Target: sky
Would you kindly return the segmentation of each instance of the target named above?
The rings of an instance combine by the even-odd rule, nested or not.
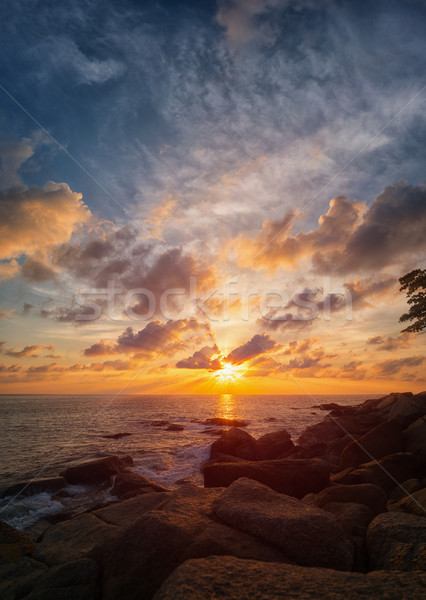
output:
[[[426,5],[423,0],[291,0],[145,1],[81,0],[64,1],[6,0],[1,4],[2,50],[0,57],[0,380],[2,393],[283,394],[384,393],[425,389],[425,335],[404,333],[399,318],[408,308],[397,279],[415,268],[425,268],[426,220],[425,146],[426,142],[426,93],[424,75]]]

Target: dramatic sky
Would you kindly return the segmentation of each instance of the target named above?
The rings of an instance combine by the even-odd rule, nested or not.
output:
[[[2,392],[39,393],[139,392],[144,393],[376,393],[425,389],[425,335],[403,333],[399,317],[408,308],[397,279],[412,269],[425,267],[426,229],[425,143],[426,139],[425,37],[426,7],[424,0],[240,0],[151,2],[122,0],[5,0],[1,3],[2,49],[0,56],[0,374]]]

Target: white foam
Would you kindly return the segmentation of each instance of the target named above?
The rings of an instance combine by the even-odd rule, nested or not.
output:
[[[0,503],[0,515],[1,519],[10,525],[20,530],[24,530],[32,524],[48,515],[63,511],[63,505],[57,500],[53,500],[48,493],[44,492],[35,495],[15,498],[12,496],[3,498]]]

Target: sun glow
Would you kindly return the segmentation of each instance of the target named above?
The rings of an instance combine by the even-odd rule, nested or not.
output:
[[[229,383],[234,382],[242,376],[243,372],[241,367],[228,362],[223,364],[221,369],[215,372],[215,376],[217,380],[221,382],[225,382]]]

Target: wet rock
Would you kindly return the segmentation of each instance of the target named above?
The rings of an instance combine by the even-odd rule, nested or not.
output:
[[[394,571],[426,571],[426,518],[397,512],[389,512],[378,515],[370,524],[367,534],[367,546],[371,569],[382,569]]]
[[[111,493],[121,499],[127,499],[136,495],[153,492],[167,492],[168,489],[143,476],[131,471],[124,471],[116,476]]]
[[[75,484],[88,484],[101,483],[107,480],[113,475],[117,474],[127,467],[132,465],[133,461],[131,456],[110,456],[70,466],[59,474],[66,479],[68,483]]]
[[[160,493],[152,492],[134,497],[124,501],[112,503],[105,507],[95,510],[91,514],[108,524],[126,528],[147,512],[159,507],[167,501],[170,497],[172,493]]]
[[[113,536],[118,528],[107,524],[89,513],[76,516],[72,519],[57,524],[47,529],[33,551],[32,557],[37,560],[44,562],[50,566],[61,564],[73,561],[86,556],[97,544]]]
[[[292,497],[276,493],[260,483],[244,478],[233,483],[213,504],[213,511],[223,522],[246,533],[255,536],[280,550],[285,556],[299,564],[309,566],[320,566],[349,571],[352,567],[354,552],[353,546],[340,524],[333,516],[319,508],[310,506]]]
[[[405,438],[401,427],[395,419],[391,421],[386,421],[373,429],[357,440],[349,443],[342,452],[341,457],[341,465],[344,467],[357,466],[375,459],[379,459],[392,454],[405,451]]]
[[[174,432],[182,431],[185,429],[183,425],[177,424],[171,424],[165,429],[168,431],[176,431]]]
[[[278,492],[301,498],[311,492],[318,492],[329,485],[329,470],[326,464],[319,460],[313,459],[276,459],[278,460],[252,462],[207,464],[203,468],[204,483],[205,487],[227,487],[236,480],[243,477],[255,480]]]
[[[54,493],[66,486],[67,482],[64,477],[61,476],[57,477],[50,477],[33,479],[15,484],[1,491],[0,497],[13,496],[17,495],[24,496],[28,496],[44,492],[49,493]]]
[[[122,439],[120,438],[131,436],[132,434],[127,432],[123,432],[123,433],[110,434],[102,436],[103,438],[108,439]]]
[[[273,459],[278,457],[285,452],[286,452],[294,447],[290,434],[284,429],[266,434],[259,438],[256,442],[256,460],[264,460]]]
[[[226,454],[249,460],[255,459],[256,455],[256,440],[249,434],[247,432],[233,426],[230,430],[224,432],[220,438],[212,444],[210,451],[210,457],[212,458],[217,454]]]
[[[22,556],[31,554],[34,548],[34,542],[31,537],[0,520],[0,558],[5,561],[12,561]]]
[[[238,427],[244,427],[248,426],[249,422],[244,420],[215,417],[213,418],[208,418],[201,423],[204,425],[215,425],[219,426]]]
[[[212,556],[204,559],[189,560],[174,571],[154,596],[154,600],[213,600],[219,598],[230,600],[245,600],[249,598],[267,600],[312,600],[316,598],[323,600],[358,600],[362,598],[385,598],[389,600],[418,600],[423,596],[426,583],[425,573],[356,573],[340,572],[329,569],[310,568],[285,564],[270,563],[226,557]]]
[[[170,421],[166,420],[153,420],[152,422],[151,420],[150,426],[157,427],[164,427],[170,423]]]
[[[387,496],[381,487],[367,483],[368,484],[348,485],[337,485],[326,488],[317,494],[309,494],[303,501],[318,507],[323,508],[330,503],[351,503],[362,504],[369,507],[375,515],[385,511],[386,507]]]

